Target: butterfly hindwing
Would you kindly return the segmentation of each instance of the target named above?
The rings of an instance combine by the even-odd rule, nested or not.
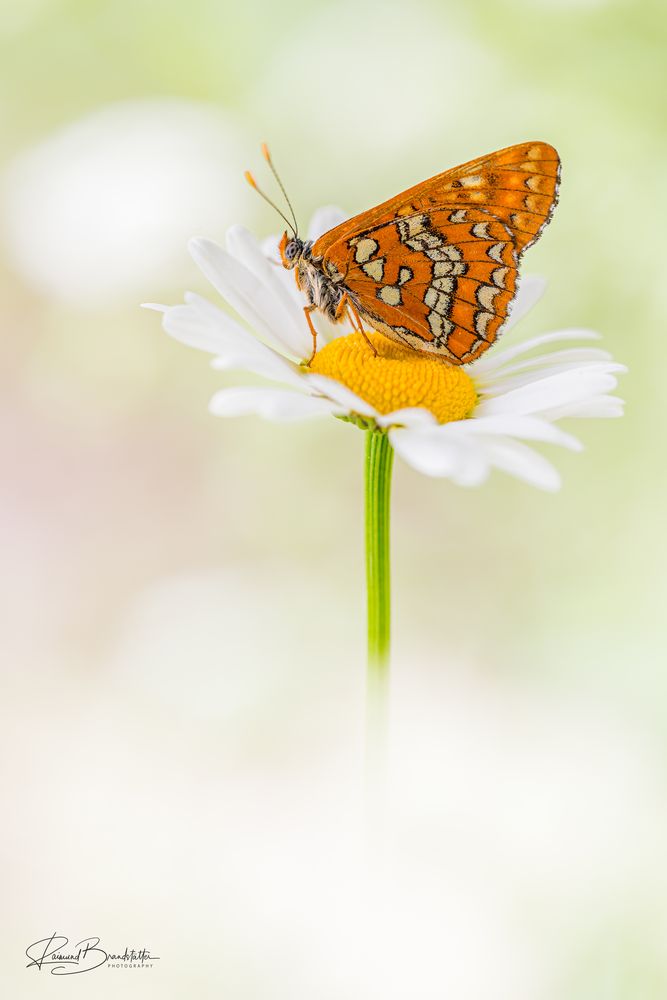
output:
[[[455,364],[468,363],[484,351],[495,339],[514,295],[517,269],[517,254],[507,227],[480,210],[439,209],[435,211],[400,217],[374,228],[372,235],[351,236],[344,275],[344,285],[354,297],[363,318],[385,335],[422,351],[443,355]]]

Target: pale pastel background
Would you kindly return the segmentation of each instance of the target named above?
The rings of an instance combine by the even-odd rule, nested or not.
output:
[[[229,998],[235,1000],[651,1000],[667,995],[667,673],[665,668],[664,417],[667,300],[664,248],[666,15],[659,0],[483,0],[479,2],[295,2],[4,0],[0,10],[2,279],[2,763],[2,978],[12,998],[53,995],[54,978],[24,968],[27,944],[54,931],[77,939],[99,933],[108,949],[148,946],[162,959],[152,971],[100,971],[64,980],[58,994],[102,998]],[[334,201],[353,213],[431,174],[486,151],[531,137],[552,141],[565,161],[562,198],[553,223],[525,265],[550,277],[549,293],[516,335],[575,324],[594,326],[631,373],[623,380],[627,418],[578,426],[586,453],[554,455],[566,484],[558,496],[543,495],[497,474],[485,488],[468,492],[396,465],[394,517],[395,643],[390,811],[383,863],[367,867],[359,830],[363,685],[362,434],[334,420],[295,427],[209,418],[206,399],[226,380],[200,355],[168,339],[140,300],[178,301],[186,287],[209,293],[184,249],[192,233],[221,239],[232,220],[269,233],[276,220],[242,182],[242,169],[263,170],[257,144],[268,139],[303,221],[317,205]]]

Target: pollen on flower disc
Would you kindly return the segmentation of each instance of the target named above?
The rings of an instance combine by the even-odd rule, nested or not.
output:
[[[470,414],[478,397],[472,379],[460,368],[393,342],[376,332],[368,335],[378,353],[374,355],[363,334],[355,333],[334,340],[318,351],[310,365],[310,370],[341,382],[383,414],[407,407],[422,407],[431,411],[440,424],[465,418]]]

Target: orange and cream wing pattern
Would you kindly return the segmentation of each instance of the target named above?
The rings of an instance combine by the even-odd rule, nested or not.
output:
[[[355,296],[361,316],[382,333],[415,349],[442,355],[457,364],[469,363],[493,343],[504,320],[515,291],[517,271],[517,253],[510,234],[505,225],[480,210],[441,209],[397,218],[387,225],[375,228],[372,234],[351,238],[352,261],[344,285]]]
[[[322,265],[326,273],[341,280],[363,318],[388,337],[422,351],[441,355],[456,364],[466,364],[478,358],[497,338],[514,297],[520,256],[538,237],[551,216],[557,200],[559,161],[556,151],[544,142],[533,142],[513,146],[445,172],[336,227],[316,242],[312,253],[323,258]]]

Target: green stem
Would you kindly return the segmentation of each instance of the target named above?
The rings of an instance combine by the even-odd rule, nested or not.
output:
[[[374,430],[366,433],[365,477],[366,547],[366,563],[368,631],[368,663],[369,677],[386,684],[389,664],[390,634],[390,557],[389,550],[391,477],[393,460],[393,450],[386,432]]]
[[[390,499],[393,450],[386,432],[370,429],[366,434],[365,477],[366,562],[368,649],[367,690],[366,775],[367,798],[372,827],[380,825],[384,806],[384,789],[386,773],[387,715],[390,639]]]

